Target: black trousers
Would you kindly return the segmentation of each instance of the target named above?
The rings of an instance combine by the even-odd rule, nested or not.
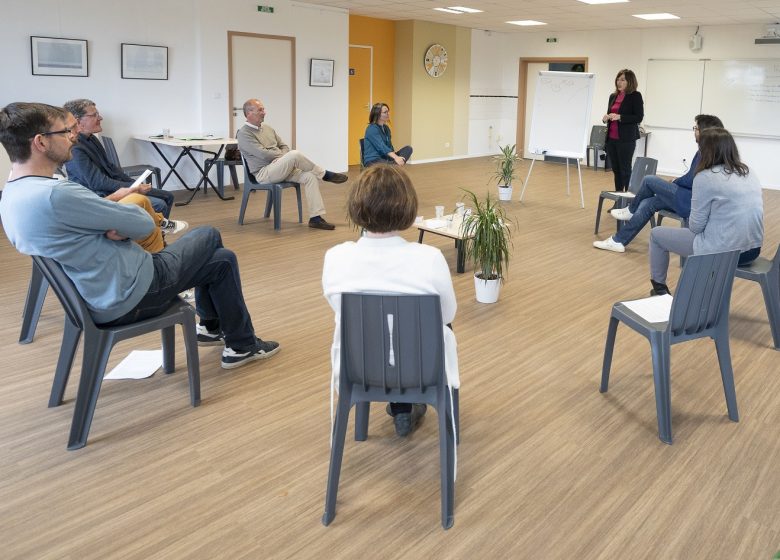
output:
[[[610,162],[614,176],[614,185],[616,191],[627,191],[629,184],[631,175],[633,155],[636,147],[636,141],[621,141],[613,140],[608,138],[606,142],[605,149],[608,158]]]

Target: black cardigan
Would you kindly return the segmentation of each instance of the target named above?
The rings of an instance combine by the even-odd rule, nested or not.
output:
[[[642,95],[638,90],[630,94],[626,94],[619,109],[620,119],[617,123],[619,141],[634,141],[639,139],[640,135],[638,125],[643,120],[644,110]],[[611,112],[611,108],[617,95],[616,93],[612,93],[609,98],[607,113]]]

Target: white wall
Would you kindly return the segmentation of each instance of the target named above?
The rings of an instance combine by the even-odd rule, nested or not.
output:
[[[104,132],[113,137],[123,163],[161,162],[151,146],[130,139],[135,134],[159,133],[165,127],[174,132],[227,134],[229,130],[227,30],[296,36],[297,146],[315,161],[329,169],[342,170],[347,169],[347,105],[348,17],[345,11],[310,6],[285,0],[274,0],[275,14],[261,14],[256,11],[257,2],[246,0],[215,2],[207,0],[136,0],[122,3],[99,0],[4,0],[0,29],[0,52],[4,52],[0,85],[0,107],[12,101],[39,101],[57,105],[80,96],[95,100],[104,118]],[[89,78],[31,76],[29,35],[85,39],[89,41]],[[122,42],[168,46],[169,50],[169,77],[168,81],[124,80],[120,73],[120,46]],[[334,88],[311,88],[308,84],[309,61],[311,57],[335,59]]]
[[[597,125],[605,111],[608,95],[612,90],[615,73],[622,68],[632,68],[637,75],[641,92],[647,72],[647,60],[651,58],[686,59],[712,58],[717,59],[780,58],[780,49],[775,45],[755,45],[753,40],[766,30],[760,25],[701,27],[700,32],[704,39],[703,49],[695,54],[688,49],[688,39],[695,28],[682,28],[552,33],[548,32],[500,33],[474,30],[472,36],[472,95],[517,95],[518,61],[519,57],[552,57],[585,56],[589,58],[589,72],[594,72],[597,77],[592,123]],[[648,155],[659,160],[659,174],[678,175],[684,171],[682,157],[689,161],[696,149],[691,130],[647,129],[652,131]],[[780,140],[737,137],[737,142],[743,158],[760,177],[765,188],[780,188],[780,169],[773,160],[780,149]],[[469,148],[470,155],[481,153],[485,146],[476,139],[487,137],[489,124],[483,117],[483,112],[472,113]],[[516,119],[516,106],[496,116],[496,103],[492,108],[493,120],[506,130],[509,121]],[[547,36],[557,36],[558,43],[546,43]]]

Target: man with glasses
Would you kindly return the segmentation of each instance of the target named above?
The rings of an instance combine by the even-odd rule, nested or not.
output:
[[[267,358],[278,352],[279,343],[257,339],[243,296],[236,254],[223,247],[220,233],[212,227],[196,228],[159,252],[151,254],[129,240],[149,235],[155,226],[152,217],[137,206],[118,204],[100,197],[90,190],[72,181],[55,179],[51,176],[58,165],[69,160],[73,146],[75,119],[61,108],[35,103],[13,103],[0,110],[0,140],[12,163],[11,175],[0,200],[0,217],[9,240],[21,253],[52,258],[60,264],[86,302],[96,323],[117,325],[135,322],[164,312],[180,292],[195,286],[195,303],[200,322],[197,334],[199,345],[223,345],[221,365],[228,370],[255,360]]]
[[[65,164],[69,179],[85,186],[99,195],[115,202],[132,192],[128,189],[134,182],[133,178],[126,174],[122,169],[111,162],[102,144],[95,134],[102,132],[102,118],[93,101],[86,99],[78,99],[66,102],[64,108],[76,118],[79,130],[78,145],[74,146],[72,159]],[[151,198],[153,208],[167,219],[170,215],[174,200],[173,194],[165,190],[152,188],[150,183],[138,186],[136,191]]]
[[[602,241],[594,241],[593,246],[600,249],[621,253],[625,252],[625,248],[659,210],[671,210],[687,221],[690,214],[693,182],[700,157],[698,149],[691,162],[687,173],[671,182],[654,175],[644,177],[640,188],[628,207],[610,210],[613,217],[624,222],[616,234]],[[698,145],[700,130],[716,127],[723,128],[723,122],[716,116],[700,114],[696,116],[693,128],[695,139]]]

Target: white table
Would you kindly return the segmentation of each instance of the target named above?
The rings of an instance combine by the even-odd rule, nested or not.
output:
[[[208,162],[202,166],[191,152],[211,154],[210,162],[216,161],[221,155],[226,145],[237,145],[237,140],[233,138],[201,137],[185,136],[169,137],[141,135],[133,137],[137,141],[150,142],[160,156],[168,166],[168,170],[160,186],[161,189],[172,173],[175,175],[186,189],[193,192],[186,202],[177,202],[176,206],[188,205],[203,184],[203,193],[207,195],[207,187],[211,187],[221,200],[231,200],[235,197],[225,197],[210,180],[208,176],[213,163]],[[194,188],[189,187],[175,168],[185,156],[189,157],[200,173],[202,177]],[[180,148],[180,153],[172,164],[160,148],[160,146],[170,146]]]
[[[454,239],[457,252],[457,258],[456,271],[462,274],[465,270],[465,250],[464,241],[474,236],[465,234],[462,224],[462,218],[458,215],[454,221],[452,215],[446,215],[441,218],[436,220],[425,220],[420,223],[414,223],[419,231],[418,243],[422,243],[425,232],[429,232],[435,234]],[[444,226],[435,227],[435,222],[443,222]]]

